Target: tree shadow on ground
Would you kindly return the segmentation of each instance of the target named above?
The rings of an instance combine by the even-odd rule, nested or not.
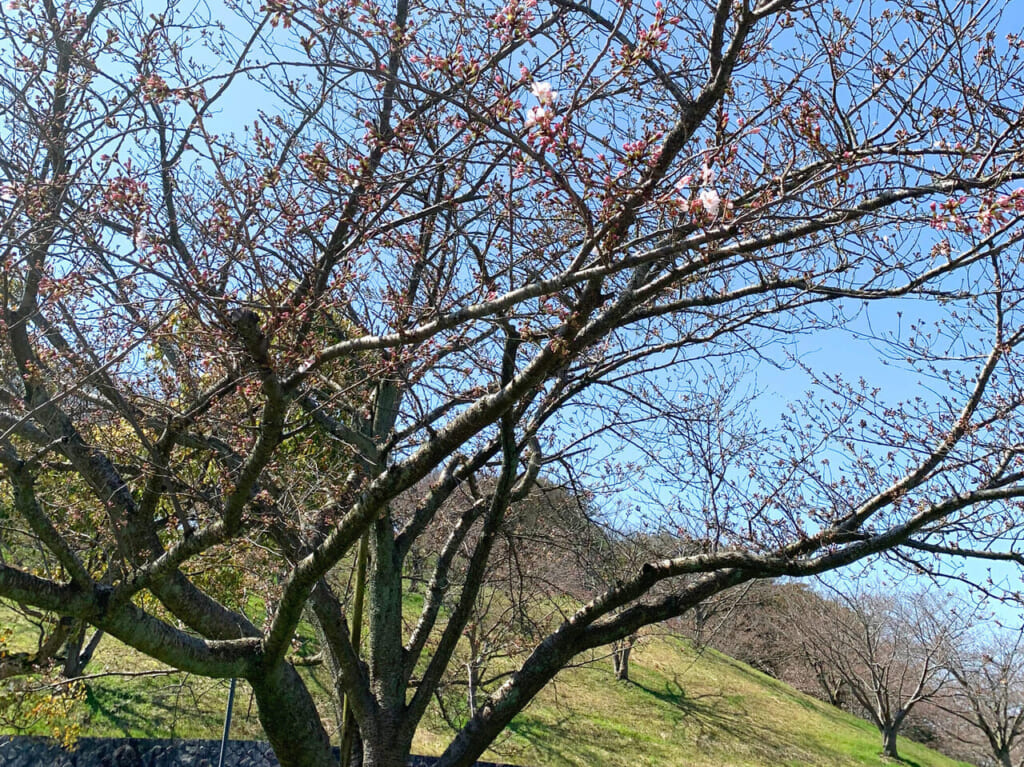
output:
[[[95,685],[87,685],[84,702],[92,718],[101,718],[124,737],[158,737],[160,733],[153,729],[152,705],[143,703],[139,696],[122,690],[115,690]]]
[[[903,757],[895,759],[883,756],[880,756],[881,759],[884,764],[900,765],[904,765],[907,767],[922,767],[921,763],[914,760]]]
[[[132,684],[119,680],[103,680],[87,684],[84,704],[93,725],[104,735],[128,737],[196,737],[216,732],[222,725],[224,707],[221,703],[216,685],[206,684],[197,690],[193,680],[157,685],[134,679]]]
[[[671,679],[662,679],[655,683],[648,681],[630,681],[638,691],[682,712],[687,728],[691,729],[698,745],[705,743],[727,750],[734,744],[748,752],[748,757],[761,759],[762,763],[797,764],[804,763],[804,758],[813,755],[817,760],[831,752],[838,758],[848,756],[844,751],[800,731],[790,732],[780,731],[769,721],[760,721],[751,708],[751,701],[743,695],[720,692],[690,694],[676,676]],[[917,763],[906,761],[907,767],[922,767]],[[817,714],[821,713],[816,707],[810,706]],[[786,695],[798,700],[799,695]]]
[[[720,693],[689,694],[676,677],[657,686],[637,681],[630,682],[636,689],[683,712],[689,725],[698,727],[701,734],[713,729],[735,738],[748,738],[752,735],[770,735],[771,731],[752,722],[741,697]]]

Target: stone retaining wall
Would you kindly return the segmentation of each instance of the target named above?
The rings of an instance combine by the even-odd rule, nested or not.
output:
[[[0,736],[0,767],[216,767],[220,750],[220,740],[180,740],[80,738],[73,752],[65,751],[46,738]],[[280,767],[267,742],[230,740],[227,746],[224,765],[228,767]],[[435,757],[412,757],[407,767],[433,767],[436,761]],[[480,761],[476,767],[509,767]]]

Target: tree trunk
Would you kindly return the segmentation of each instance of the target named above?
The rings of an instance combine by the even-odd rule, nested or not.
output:
[[[1014,767],[1014,765],[1009,750],[998,751],[995,755],[1001,767]]]
[[[77,622],[73,629],[65,647],[65,657],[63,673],[64,678],[72,679],[81,676],[92,657],[104,632],[97,628],[84,648],[83,647],[88,626],[85,622]]]
[[[845,708],[846,699],[844,685],[841,681],[826,688],[827,692],[828,702],[833,706],[841,709]]]
[[[468,712],[471,717],[475,715],[477,708],[477,697],[478,675],[476,665],[474,661],[470,661],[467,665],[468,703]]]
[[[411,739],[402,738],[399,734],[399,728],[394,726],[388,726],[386,722],[381,722],[381,726],[377,731],[374,736],[365,738],[363,742],[363,767],[406,767],[411,749]]]
[[[415,728],[403,728],[403,717],[406,704],[406,686],[402,671],[404,662],[402,636],[403,621],[402,606],[402,567],[395,548],[394,527],[389,510],[371,528],[368,580],[368,634],[367,671],[372,693],[376,701],[375,714],[362,732],[363,742],[363,767],[406,767]]]
[[[349,745],[350,750],[349,754],[348,767],[363,767],[364,763],[364,747],[361,735],[358,728],[353,721]]]
[[[86,624],[82,621],[74,621],[64,648],[65,657],[63,667],[63,678],[70,679],[80,676],[84,665],[80,661],[85,640]]]
[[[714,609],[702,603],[697,605],[690,611],[693,619],[693,640],[696,646],[703,646],[704,632],[709,619]]]
[[[364,746],[362,767],[406,767],[408,762],[408,749],[400,749],[391,747],[379,748],[372,748],[368,746]]]
[[[250,679],[257,703],[260,721],[281,767],[337,767],[328,735],[322,725],[315,705],[307,689],[295,669],[289,663],[281,662],[263,674]]]
[[[631,636],[624,640],[613,644],[612,653],[613,666],[616,679],[620,681],[629,681],[629,660],[635,637]]]
[[[882,728],[883,744],[882,754],[892,759],[899,759],[897,748],[897,727],[890,725]]]

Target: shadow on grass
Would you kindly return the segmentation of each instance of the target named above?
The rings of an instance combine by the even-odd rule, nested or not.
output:
[[[579,752],[577,748],[563,750],[557,747],[559,743],[572,742],[571,733],[560,723],[549,725],[521,715],[512,720],[508,727],[510,731],[530,744],[533,752],[530,758],[537,759],[547,767],[562,767],[577,764],[575,760],[569,758],[568,753],[578,757]]]
[[[720,693],[688,694],[685,688],[676,679],[666,680],[658,687],[638,681],[629,682],[637,690],[674,707],[683,713],[689,723],[698,726],[701,730],[714,729],[736,738],[747,738],[756,730],[763,729],[768,733],[767,729],[757,727],[751,720],[741,703],[732,696],[727,696]]]
[[[900,757],[896,759],[889,758],[882,756],[881,758],[884,764],[885,763],[896,765],[905,765],[908,767],[922,767],[921,763],[904,757]]]
[[[88,685],[86,689],[85,704],[92,720],[101,719],[110,727],[125,737],[158,737],[162,734],[153,726],[154,722],[152,701],[145,701],[141,695],[121,689],[113,689],[96,685]]]
[[[739,745],[753,758],[762,759],[764,764],[804,764],[805,757],[819,755],[826,758],[830,752],[837,758],[845,755],[843,749],[822,739],[818,739],[799,729],[791,731],[767,721],[761,721],[757,711],[749,709],[752,701],[743,696],[718,693],[689,694],[678,678],[668,679],[663,678],[654,683],[649,680],[635,681],[631,683],[637,691],[675,708],[681,712],[688,727],[693,728],[697,734],[696,743],[714,744],[727,751]],[[784,697],[801,704],[819,716],[831,707],[824,705],[818,706],[794,691],[784,690],[788,693]],[[845,716],[837,708],[830,713],[834,724],[840,723]],[[918,763],[906,762],[909,767],[922,767]]]
[[[84,702],[90,721],[90,729],[107,736],[140,737],[189,737],[206,736],[219,730],[223,715],[219,692],[215,684],[198,691],[190,680],[164,685],[151,684],[141,680],[87,684]]]
[[[778,735],[752,717],[743,700],[717,692],[689,693],[677,679],[636,678],[624,684],[622,690],[631,689],[631,705],[643,707],[645,699],[649,705],[670,706],[681,714],[674,719],[682,729],[677,735],[688,743],[686,749],[708,753],[727,752],[733,744],[754,742],[767,748],[755,747],[751,756],[766,764],[785,751]],[[529,746],[530,753],[522,758],[547,767],[568,767],[572,765],[623,765],[631,763],[628,756],[636,748],[645,748],[648,741],[658,742],[658,734],[648,730],[640,723],[620,727],[605,723],[598,712],[581,710],[556,722],[543,721],[530,715],[528,710],[511,722],[508,729]],[[591,740],[580,737],[580,715],[589,722],[584,726],[602,728],[603,736]],[[651,753],[635,764],[655,764]],[[663,761],[662,765],[680,765],[684,761]],[[672,750],[659,751],[663,760]],[[672,727],[671,718],[664,718],[665,726]]]

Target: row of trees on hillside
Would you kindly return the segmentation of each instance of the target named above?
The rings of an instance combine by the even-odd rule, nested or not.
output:
[[[903,732],[957,758],[1005,767],[1019,764],[1024,752],[1024,630],[1004,626],[964,600],[940,595],[937,591],[894,586],[824,587],[814,590],[797,583],[766,583],[718,604],[702,629],[706,642],[836,706],[865,717],[880,730],[883,754],[898,759],[897,735]]]
[[[544,476],[588,489],[605,526],[664,532],[664,545],[617,560],[585,601],[564,597],[528,638],[447,744],[438,767],[468,767],[567,663],[755,580],[818,575],[889,553],[942,570],[972,556],[1017,562],[1024,495],[1021,226],[1024,209],[1024,43],[995,0],[847,3],[788,0],[385,0],[180,3],[176,0],[17,0],[0,5],[0,499],[0,598],[75,627],[86,624],[170,666],[202,677],[247,679],[269,741],[283,767],[331,765],[331,714],[319,711],[289,652],[302,619],[316,623],[342,729],[366,767],[404,767],[416,729],[447,678],[457,671],[490,575],[518,566],[506,524]],[[800,357],[799,339],[824,333],[871,340],[916,385],[909,397]],[[757,397],[759,367],[785,379],[786,402]]]

